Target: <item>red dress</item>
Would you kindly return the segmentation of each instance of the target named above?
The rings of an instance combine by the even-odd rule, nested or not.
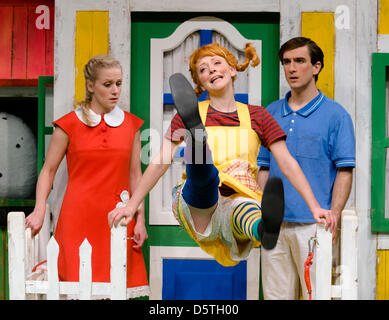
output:
[[[120,125],[114,127],[107,124],[104,118],[108,119],[107,115],[102,115],[100,123],[93,127],[88,126],[81,121],[74,110],[53,123],[63,129],[69,135],[69,143],[66,155],[68,170],[68,183],[55,231],[55,238],[59,245],[60,251],[58,261],[59,278],[63,281],[78,281],[79,267],[79,247],[86,237],[92,247],[92,282],[110,282],[110,229],[108,223],[108,213],[121,201],[120,196],[121,192],[125,190],[129,191],[130,159],[134,136],[144,121],[129,113],[124,111],[124,119]],[[134,241],[128,239],[127,248],[127,284],[128,292],[128,297],[132,297],[148,295],[148,283],[144,260],[141,249],[133,249]],[[134,219],[128,225],[128,237],[132,237],[135,224]]]

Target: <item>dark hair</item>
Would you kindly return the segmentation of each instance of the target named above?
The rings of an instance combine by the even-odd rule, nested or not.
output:
[[[282,45],[279,51],[278,56],[281,63],[283,64],[283,56],[285,52],[302,47],[307,46],[311,59],[311,64],[314,65],[319,61],[321,64],[321,68],[319,72],[315,77],[315,81],[319,80],[318,79],[318,75],[324,67],[324,56],[323,52],[319,46],[315,42],[308,38],[302,37],[296,37],[289,40]]]

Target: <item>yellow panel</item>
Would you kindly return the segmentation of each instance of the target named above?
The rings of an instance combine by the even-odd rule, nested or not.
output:
[[[379,0],[379,13],[378,30],[378,34],[389,34],[389,0]]]
[[[327,96],[333,99],[334,97],[334,64],[335,42],[335,36],[334,13],[310,12],[302,12],[301,21],[301,35],[311,39],[316,42],[319,47],[323,50],[324,56],[324,68],[320,73],[317,83],[317,87]]]
[[[108,40],[109,26],[109,12],[105,11],[78,11],[76,14],[76,24],[75,47],[75,100],[80,101],[85,98],[85,82],[83,74],[83,68],[90,58],[99,54],[108,54],[108,50],[109,44]]]
[[[377,250],[377,265],[376,288],[376,299],[379,300],[389,300],[389,250]]]

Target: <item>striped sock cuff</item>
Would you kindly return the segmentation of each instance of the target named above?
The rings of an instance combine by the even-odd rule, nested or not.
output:
[[[250,239],[256,241],[260,241],[259,236],[257,231],[259,223],[261,219],[261,210],[257,203],[249,202],[243,202],[237,206],[233,209],[231,217],[232,221],[232,229],[235,236],[239,239]]]

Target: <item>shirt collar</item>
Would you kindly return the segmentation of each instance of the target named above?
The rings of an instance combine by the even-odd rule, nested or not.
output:
[[[318,88],[319,94],[306,105],[302,108],[295,112],[302,116],[307,117],[316,110],[318,109],[325,96]],[[282,107],[282,116],[284,117],[294,112],[290,107],[288,104],[288,100],[291,95],[291,91],[289,91],[285,96]]]
[[[101,121],[103,117],[104,118],[104,120],[109,126],[113,127],[117,127],[121,125],[123,123],[124,119],[124,112],[120,107],[116,106],[110,112],[106,113],[102,116],[98,114],[95,113],[92,109],[88,108],[86,112],[89,112],[89,117],[91,121],[91,124],[89,125],[85,121],[82,116],[82,109],[83,108],[79,107],[75,110],[75,112],[79,120],[90,127],[94,127],[98,125]]]

